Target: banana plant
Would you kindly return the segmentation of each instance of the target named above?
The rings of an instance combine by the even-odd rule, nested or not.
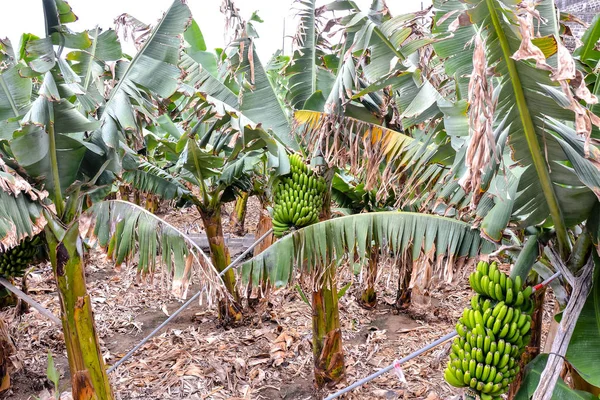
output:
[[[470,90],[474,84],[473,76],[486,83],[476,95],[469,93],[470,107],[489,113],[489,125],[482,124],[473,110],[462,118],[471,126],[464,153],[467,166],[456,178],[457,188],[469,188],[493,194],[494,205],[482,216],[481,228],[488,237],[498,240],[510,221],[517,222],[522,229],[541,226],[552,227],[554,234],[550,244],[558,249],[564,261],[589,258],[592,245],[586,238],[590,233],[584,229],[579,235],[568,233],[580,225],[590,225],[598,199],[598,186],[600,174],[597,167],[597,146],[588,139],[593,133],[592,124],[598,124],[598,119],[585,104],[597,101],[581,81],[583,77],[571,55],[561,42],[554,1],[541,1],[535,9],[536,17],[506,1],[486,0],[467,4],[459,1],[435,2],[434,31],[439,39],[433,46],[445,59],[446,73],[465,85],[464,71],[471,71]],[[544,253],[538,253],[537,249],[527,263],[518,266],[513,273],[526,276],[535,258],[544,258]],[[501,186],[495,177],[505,174],[505,184]],[[496,95],[491,102],[486,100],[487,93],[492,94],[491,89]],[[480,172],[496,164],[489,174]],[[502,152],[497,152],[498,146],[508,144]],[[475,196],[470,203],[477,206]],[[495,74],[487,74],[491,67]]]
[[[501,243],[510,223],[518,223],[521,231],[551,226],[555,235],[550,243],[555,243],[564,257],[589,258],[590,246],[575,246],[567,232],[588,221],[598,200],[597,148],[590,138],[591,124],[597,120],[575,100],[574,92],[583,100],[594,100],[581,86],[571,88],[565,77],[573,65],[559,40],[553,2],[542,2],[539,7],[544,24],[527,24],[527,20],[511,3],[493,0],[467,3],[457,1],[435,3],[434,35],[427,40],[444,60],[447,77],[457,83],[453,103],[434,97],[432,103],[418,103],[435,105],[442,111],[423,118],[431,106],[416,107],[418,116],[436,125],[432,132],[438,132],[445,141],[430,140],[427,144],[433,148],[432,157],[423,157],[429,146],[422,146],[412,154],[401,145],[398,159],[391,163],[394,177],[404,171],[415,172],[416,182],[430,185],[422,192],[424,201],[436,199],[429,212],[453,213],[481,227],[481,233],[491,240]],[[321,236],[311,229],[310,234],[295,233],[285,246],[283,240],[248,264],[254,273],[272,268],[272,279],[290,276],[287,270],[278,268],[271,257],[281,245],[284,254],[296,254],[296,267],[302,267],[313,258],[326,265],[324,257],[336,242],[324,246],[328,232],[324,230]],[[326,116],[303,112],[295,114],[308,125],[308,138],[326,137],[326,143],[341,132],[356,132],[355,125],[346,124],[353,129],[343,130],[348,116]],[[362,136],[347,134],[349,146],[329,145],[322,154],[339,154],[340,149],[351,148],[363,151],[367,144],[388,144],[381,138],[392,137],[388,129],[363,122]],[[493,85],[498,98],[490,97],[491,125],[485,126],[478,121],[475,107],[469,110],[466,102],[468,95],[472,106],[482,107],[486,88],[482,86],[483,93],[469,93],[468,73]],[[536,245],[527,249],[536,249],[530,254],[522,253],[513,274],[525,276],[538,256]],[[475,210],[467,215],[457,214],[465,207]],[[478,145],[482,146],[481,159],[474,158]],[[349,153],[348,158],[360,159],[362,153]],[[440,209],[438,199],[448,199],[448,203]],[[482,41],[471,41],[475,33],[482,36]],[[572,76],[571,86],[582,81]],[[329,362],[331,372],[340,365]],[[442,166],[427,163],[435,158]],[[527,34],[535,28],[538,38]],[[301,251],[308,246],[313,252]],[[487,76],[488,71],[494,71],[495,75]]]
[[[347,19],[354,30],[348,29],[344,32],[342,44],[333,47],[324,40],[324,30],[332,27],[321,20],[325,12],[336,10],[359,10],[352,2],[336,2],[322,8],[316,8],[313,1],[300,1],[295,4],[300,7],[300,24],[297,36],[298,47],[280,73],[285,79],[275,80],[284,86],[280,91],[285,93],[289,106],[306,108],[295,112],[295,122],[304,125],[306,130],[300,143],[317,162],[325,156],[326,176],[331,174],[334,166],[344,169],[349,161],[344,152],[345,145],[328,147],[319,145],[337,137],[334,133],[344,135],[357,127],[361,130],[368,123],[378,124],[385,120],[380,92],[384,88],[369,89],[369,83],[357,66],[362,64],[365,51],[353,51],[360,40],[369,42],[369,35],[357,34],[352,18]],[[322,264],[313,284],[313,330],[314,334],[313,347],[315,363],[315,377],[318,386],[341,379],[344,371],[338,306],[335,268]],[[374,131],[384,133],[391,150],[403,155],[411,147],[413,152],[418,152],[417,145],[407,146],[408,142],[418,142],[406,135],[394,136],[387,127],[377,126]],[[351,135],[351,149],[356,145],[362,147],[362,139],[369,135]],[[380,169],[382,158],[365,158],[373,163],[373,170]],[[365,170],[357,171],[351,167],[352,172],[363,178]],[[368,17],[378,19],[374,14],[380,11],[377,2],[374,6],[377,10]],[[367,15],[357,12],[357,21],[362,21]],[[349,121],[340,130],[341,121]],[[375,31],[384,36],[378,26]],[[331,336],[331,341],[325,342],[327,335]],[[323,114],[327,109],[333,114]],[[252,282],[257,282],[258,277],[253,277]],[[380,146],[373,140],[373,147]],[[367,185],[375,184],[372,179]],[[361,92],[355,97],[351,95]]]
[[[184,235],[147,212],[130,213],[137,206],[124,202],[101,202],[85,211],[85,196],[109,186],[121,171],[122,157],[130,152],[125,143],[127,135],[139,135],[137,119],[141,113],[155,116],[156,111],[148,98],[173,95],[180,72],[169,50],[179,51],[180,40],[189,18],[189,9],[180,0],[176,0],[139,52],[130,62],[123,59],[118,41],[113,33],[102,33],[97,29],[74,34],[64,24],[76,19],[67,3],[62,0],[45,0],[43,4],[46,18],[47,38],[38,38],[30,34],[23,35],[20,52],[14,55],[8,42],[3,42],[1,51],[4,61],[0,75],[0,156],[2,160],[0,174],[0,229],[3,251],[24,238],[43,231],[58,288],[63,326],[74,399],[110,399],[114,397],[106,372],[95,327],[90,298],[85,284],[84,239],[89,233],[112,251],[118,261],[122,261],[138,247],[140,251],[140,272],[153,273],[157,256],[161,254],[167,278],[185,276],[188,281],[194,264],[199,264],[208,287],[221,291],[222,283],[208,258],[197,248],[189,249],[190,244]],[[109,64],[116,60],[121,73],[111,77]],[[174,280],[183,291],[189,282]],[[153,82],[155,68],[160,72],[160,79]],[[109,78],[116,81],[116,86],[108,85]],[[157,46],[169,51],[155,52]],[[74,49],[65,55],[65,48]]]
[[[174,109],[171,114],[178,117],[172,122],[167,115],[162,115],[162,123],[155,127],[153,157],[141,157],[130,153],[123,177],[137,189],[167,199],[181,200],[182,204],[189,203],[196,207],[200,214],[207,237],[214,266],[221,273],[231,262],[229,250],[225,243],[221,214],[222,205],[253,190],[252,179],[259,165],[264,165],[268,171],[290,170],[283,145],[258,125],[253,124],[224,103],[215,99],[209,100],[196,92],[191,103],[184,97],[173,99],[174,103],[188,108]],[[234,272],[230,270],[222,277],[231,296],[223,299],[219,308],[221,318],[225,321],[239,321],[241,317],[241,300]],[[172,156],[177,161],[165,165],[159,161]]]
[[[268,249],[242,265],[242,283],[261,282],[264,274],[278,287],[285,286],[300,276],[311,284],[314,310],[313,319],[323,319],[318,323],[313,322],[313,327],[323,327],[313,332],[314,367],[315,379],[320,388],[327,383],[335,382],[343,377],[344,369],[340,326],[331,322],[337,320],[330,315],[338,309],[332,305],[337,301],[337,290],[331,290],[326,281],[335,277],[329,272],[343,265],[345,261],[356,261],[360,264],[366,264],[370,257],[369,249],[373,246],[388,250],[400,258],[406,251],[415,260],[424,254],[430,254],[440,269],[434,272],[439,274],[442,270],[455,268],[455,260],[465,261],[482,253],[489,253],[495,248],[494,244],[482,238],[480,232],[466,223],[449,218],[415,213],[394,211],[365,213],[336,218],[301,229],[286,236],[275,243]]]
[[[339,214],[344,215],[357,214],[363,212],[386,211],[392,210],[395,202],[393,197],[384,202],[378,202],[375,189],[366,190],[364,184],[342,170],[334,175],[331,188],[332,192],[332,199],[339,207],[333,211]],[[357,295],[357,300],[361,306],[367,309],[373,309],[377,304],[377,294],[375,289],[378,273],[378,264],[380,256],[380,252],[378,247],[374,246],[370,250],[370,254],[368,267],[364,271],[363,280],[363,287]]]

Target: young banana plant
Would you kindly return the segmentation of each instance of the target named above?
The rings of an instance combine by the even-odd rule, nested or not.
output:
[[[191,102],[180,98],[175,101],[186,106],[170,114],[178,116],[172,121],[164,114],[160,125],[155,126],[152,139],[156,144],[144,159],[134,154],[129,154],[124,179],[143,192],[152,193],[167,199],[181,200],[180,205],[190,204],[196,207],[202,219],[209,244],[212,261],[219,272],[224,270],[231,262],[230,254],[224,238],[221,214],[222,205],[233,200],[242,193],[249,193],[252,189],[252,179],[259,165],[265,165],[267,170],[277,173],[289,167],[284,147],[259,126],[244,120],[244,116],[215,99],[209,101],[200,94],[194,94]],[[239,321],[241,317],[241,299],[234,271],[230,270],[222,277],[231,296],[223,299],[219,308],[222,319],[226,321]],[[170,163],[161,162],[168,159],[177,160]]]

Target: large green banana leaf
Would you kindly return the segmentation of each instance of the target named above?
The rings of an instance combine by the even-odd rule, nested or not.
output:
[[[252,39],[240,39],[232,44],[233,53],[229,60],[240,84],[240,112],[256,123],[261,123],[264,128],[272,130],[275,135],[282,143],[291,148],[297,150],[298,145],[284,106],[279,100],[264,68],[256,52],[255,45]]]
[[[123,163],[123,171],[122,178],[127,182],[137,189],[145,193],[151,193],[156,195],[163,199],[168,200],[179,199],[190,192],[179,179],[149,162],[137,159],[132,155],[128,155]]]
[[[373,245],[387,248],[397,256],[411,250],[413,259],[417,259],[422,253],[430,255],[436,265],[435,272],[447,279],[452,279],[454,263],[457,259],[477,257],[480,253],[489,253],[495,248],[494,244],[481,238],[480,233],[469,224],[448,218],[423,214],[402,212],[375,212],[348,216],[329,220],[303,228],[288,235],[279,240],[266,250],[241,266],[243,283],[247,283],[251,281],[255,284],[262,281],[264,273],[276,287],[286,285],[294,279],[297,269],[309,274],[320,266],[328,266],[333,262],[340,264],[349,257],[356,256],[363,262],[369,258],[369,248]]]
[[[519,391],[515,397],[515,400],[529,400],[533,395],[538,385],[542,373],[546,365],[548,356],[547,354],[540,354],[526,366],[526,374]],[[552,400],[592,400],[597,398],[590,393],[572,389],[566,384],[562,378],[559,379],[552,395]]]
[[[106,84],[104,75],[109,62],[119,60],[122,56],[121,46],[116,33],[113,29],[100,33],[99,29],[95,29],[94,31],[84,32],[89,40],[82,45],[77,47],[66,55],[66,60],[71,63],[70,68],[80,78],[72,80],[81,86],[81,90],[74,92],[83,109],[88,113],[95,111],[98,107],[104,104],[104,91]]]
[[[197,120],[196,112],[192,112],[193,129],[183,136],[179,132],[183,130],[182,121],[177,120],[174,122],[164,116],[159,120],[160,124],[156,128],[156,136],[164,147],[155,149],[153,154],[145,162],[140,156],[130,153],[124,158],[123,165],[125,171],[124,178],[139,190],[157,195],[166,199],[175,199],[192,196],[182,182],[187,181],[201,188],[201,196],[206,190],[218,193],[224,190],[231,192],[235,188],[249,190],[249,176],[253,174],[259,164],[278,175],[289,173],[289,162],[284,146],[269,133],[226,104],[212,98],[210,100],[197,96],[193,98],[207,111],[201,120]],[[171,151],[176,158],[174,167],[159,168],[160,162],[156,161],[159,152]],[[182,118],[187,124],[188,118]]]
[[[516,3],[506,0],[480,0],[467,3],[455,0],[445,2],[436,1],[434,7],[441,7],[437,20],[446,18],[446,22],[458,28],[450,37],[436,44],[436,49],[441,56],[448,58],[444,64],[449,75],[462,75],[471,69],[473,49],[469,46],[475,30],[480,30],[485,42],[487,62],[497,77],[493,82],[498,98],[495,113],[497,122],[508,121],[508,139],[514,163],[525,169],[521,175],[512,214],[525,225],[539,224],[552,221],[563,248],[567,241],[566,228],[585,220],[589,216],[590,208],[580,206],[594,201],[594,194],[584,184],[573,169],[566,163],[568,156],[556,137],[546,132],[550,117],[561,122],[571,124],[575,122],[575,113],[566,109],[569,103],[558,82],[552,79],[550,71],[538,67],[530,60],[516,60],[512,57],[519,49],[523,39],[519,32],[519,23],[516,17]],[[555,48],[558,30],[552,1],[543,1],[538,9],[542,18],[548,22],[539,28],[539,34],[545,37],[532,44],[541,48]],[[551,50],[546,49],[544,55],[552,54]]]
[[[22,129],[15,132],[10,144],[11,150],[18,163],[30,176],[41,180],[55,202],[63,197],[62,196],[75,181],[82,178],[80,168],[88,150],[98,155],[103,155],[103,149],[90,142],[84,140],[84,132],[94,130],[98,125],[98,121],[89,121],[85,116],[75,109],[75,105],[60,97],[52,72],[47,72],[42,83],[38,97],[32,104],[30,109],[21,121]],[[57,170],[53,168],[54,162],[58,166]]]
[[[319,58],[323,56],[319,39],[319,33],[317,30],[316,0],[299,0],[295,3],[299,5],[298,17],[300,19],[298,27],[298,47],[295,51],[291,61],[285,68],[284,73],[288,76],[289,84],[287,96],[293,109],[304,109],[307,101],[315,92],[320,90],[324,97],[327,97],[331,89],[332,82],[334,78],[332,74],[320,65]]]
[[[24,114],[31,102],[32,87],[32,83],[30,79],[22,77],[19,71],[23,66],[15,65],[3,71],[0,75],[0,120],[4,124],[7,119],[12,118],[16,118]],[[12,137],[12,131],[4,128],[0,132],[0,140]]]
[[[240,39],[232,44],[229,55],[221,69],[227,67],[225,72],[219,70],[218,61],[212,53],[207,52],[205,46],[201,45],[192,46],[184,51],[181,58],[180,66],[185,72],[184,82],[188,90],[196,90],[208,97],[222,102],[255,124],[259,123],[266,129],[271,129],[276,137],[285,145],[294,149],[298,149],[298,145],[294,137],[284,106],[279,100],[265,70],[262,65],[255,50],[253,41],[249,39]]]
[[[239,109],[238,94],[237,87],[231,81],[227,81],[226,71],[221,71],[219,67],[219,61],[216,54],[208,51],[204,39],[201,29],[194,19],[185,31],[184,38],[188,46],[182,51],[180,63],[180,67],[185,73],[185,77],[182,82],[188,86],[190,91],[198,90],[206,94],[223,102],[234,109]]]
[[[181,72],[178,66],[180,56],[181,38],[191,18],[191,14],[187,5],[180,0],[175,0],[165,15],[154,29],[142,47],[131,61],[126,66],[117,84],[111,92],[101,117],[103,134],[108,144],[114,148],[118,148],[119,131],[137,131],[137,127],[134,106],[141,110],[153,107],[145,98],[143,92],[148,91],[164,98],[170,97],[176,90]]]

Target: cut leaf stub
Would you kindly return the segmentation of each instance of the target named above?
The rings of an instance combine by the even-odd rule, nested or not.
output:
[[[323,178],[316,176],[313,171],[308,168],[297,154],[292,154],[289,158],[290,162],[291,174],[280,179],[274,187],[273,192],[274,202],[273,227],[275,236],[281,237],[292,228],[301,228],[310,225],[319,221],[319,215],[323,206],[323,200],[325,189],[325,183]]]

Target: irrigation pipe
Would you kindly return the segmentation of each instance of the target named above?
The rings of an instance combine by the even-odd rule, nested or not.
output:
[[[347,387],[336,392],[325,398],[325,400],[330,400],[335,399],[344,394],[351,391],[356,388],[363,385],[376,378],[388,372],[402,364],[422,354],[447,341],[457,336],[457,331],[453,331],[418,350],[399,360],[395,360],[393,363],[382,369],[362,379]],[[560,271],[556,273],[541,283],[533,287],[534,292],[549,284],[554,279],[561,275]]]
[[[57,325],[62,328],[62,321],[51,312],[22,291],[13,285],[7,280],[3,277],[0,277],[0,284],[13,293],[18,297],[34,308]]]
[[[136,353],[136,351],[140,348],[159,332],[168,324],[197,299],[203,292],[202,290],[198,292],[187,301],[149,334],[144,338],[123,357],[108,369],[107,372],[110,373],[120,366],[124,362]],[[222,276],[228,271],[234,267],[251,251],[269,235],[274,231],[271,229],[258,239],[247,249],[228,265],[224,270],[219,273],[219,276]]]

